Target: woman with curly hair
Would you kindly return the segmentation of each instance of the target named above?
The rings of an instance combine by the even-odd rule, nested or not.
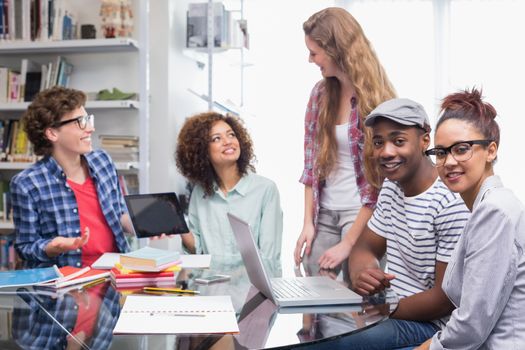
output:
[[[306,265],[319,263],[321,268],[340,269],[341,263],[347,259],[354,244],[371,216],[382,180],[372,158],[371,140],[362,120],[380,103],[395,97],[394,89],[361,27],[352,15],[342,8],[327,8],[312,15],[303,25],[306,45],[309,51],[309,61],[319,66],[323,77],[314,87],[311,93],[305,116],[304,169],[300,180],[305,186],[305,207],[303,228],[296,245],[294,256],[297,265],[304,259]],[[347,278],[347,263],[342,265],[345,278]]]
[[[194,186],[189,205],[189,223],[190,233],[182,235],[183,244],[189,252],[199,254],[212,254],[231,261],[240,261],[240,255],[226,214],[230,212],[249,223],[253,231],[254,237],[263,258],[273,266],[280,266],[280,257],[282,234],[282,214],[279,193],[275,183],[268,179],[255,174],[253,147],[251,137],[238,119],[229,115],[225,116],[214,112],[207,112],[188,118],[179,133],[175,158],[179,170]]]

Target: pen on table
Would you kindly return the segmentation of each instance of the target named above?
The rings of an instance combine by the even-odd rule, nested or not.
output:
[[[152,312],[151,311],[150,316],[174,316],[179,317],[177,316],[184,317],[204,317],[207,315],[205,314],[186,313],[156,313]]]
[[[82,286],[81,285],[81,289],[86,289],[91,287],[97,285],[106,281],[106,278],[104,277],[100,278],[99,278]]]
[[[143,291],[148,292],[159,292],[178,293],[198,294],[200,294],[200,291],[190,290],[186,289],[174,288],[167,288],[149,287],[145,287],[144,286]]]
[[[167,292],[159,291],[143,290],[143,292],[147,294],[160,295],[171,294],[175,296],[183,296],[183,294],[182,293],[174,292]]]

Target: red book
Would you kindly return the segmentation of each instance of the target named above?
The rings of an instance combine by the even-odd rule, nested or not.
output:
[[[111,269],[111,276],[116,280],[124,279],[151,278],[151,279],[163,277],[169,277],[174,278],[176,272],[172,271],[150,272],[138,272],[134,271],[126,272],[130,270],[120,270],[115,267]]]

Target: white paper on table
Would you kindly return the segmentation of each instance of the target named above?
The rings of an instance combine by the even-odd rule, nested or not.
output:
[[[118,334],[201,334],[224,333],[239,333],[238,325],[230,296],[185,296],[181,297],[169,296],[151,296],[129,295],[126,299],[113,333]]]
[[[181,254],[181,267],[184,268],[208,268],[210,267],[211,259],[211,255],[209,254]]]

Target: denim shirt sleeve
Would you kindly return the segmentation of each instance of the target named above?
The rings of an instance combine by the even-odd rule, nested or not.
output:
[[[432,339],[431,349],[478,349],[490,335],[496,323],[499,319],[511,294],[517,274],[517,247],[512,233],[515,229],[510,219],[499,209],[493,205],[479,207],[477,212],[473,213],[464,233],[463,242],[459,245],[457,254],[449,265],[451,269],[449,279],[445,278],[443,288],[457,307],[453,312],[445,328],[436,334]],[[461,286],[461,290],[454,290],[455,286]],[[454,264],[460,265],[459,270]]]
[[[39,222],[39,215],[36,202],[30,192],[31,186],[24,183],[24,179],[20,177],[15,177],[11,182],[10,187],[16,238],[15,243],[15,247],[18,253],[23,259],[30,260],[35,260],[44,262],[53,261],[45,252],[45,248],[53,237],[42,237]]]

